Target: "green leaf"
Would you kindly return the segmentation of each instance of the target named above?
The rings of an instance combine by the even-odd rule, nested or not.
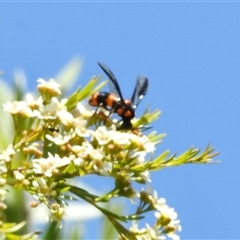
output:
[[[1,226],[0,231],[0,232],[7,233],[11,233],[19,230],[25,226],[26,225],[26,221],[24,221],[18,224],[14,223],[5,223]]]
[[[162,139],[167,135],[165,133],[156,135],[156,133],[158,132],[154,131],[148,135],[149,140],[155,144],[156,145],[160,143],[161,141],[162,143]]]
[[[68,110],[70,111],[74,109],[76,107],[77,103],[86,98],[90,96],[95,92],[102,88],[107,82],[102,82],[99,86],[94,89],[93,88],[98,82],[100,79],[100,77],[96,78],[91,78],[89,82],[85,87],[81,89],[79,88],[69,97],[67,102],[66,105]]]
[[[64,96],[64,92],[68,91],[74,84],[76,81],[82,69],[83,61],[79,58],[73,58],[67,65],[62,68],[55,78],[56,81],[61,85],[61,89]]]
[[[51,222],[48,226],[47,230],[43,239],[46,240],[61,239],[61,230],[58,226],[58,223],[56,221],[52,221],[54,222]]]
[[[167,156],[171,153],[169,152],[171,151],[167,150],[164,152],[151,162],[148,163],[150,164],[152,168],[156,170],[164,167],[164,163],[165,164],[169,162],[175,157],[173,156],[172,156],[167,159],[166,160]]]

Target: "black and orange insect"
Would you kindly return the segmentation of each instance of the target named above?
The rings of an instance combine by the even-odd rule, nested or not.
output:
[[[135,88],[130,101],[123,98],[119,85],[114,74],[106,65],[102,63],[98,63],[98,64],[109,78],[110,80],[109,82],[110,92],[97,92],[89,99],[89,103],[91,106],[102,107],[111,112],[115,113],[122,118],[123,123],[119,129],[131,129],[132,125],[131,121],[135,116],[135,110],[142,99],[146,95],[148,87],[148,81],[147,77],[143,76],[138,76],[137,79]]]

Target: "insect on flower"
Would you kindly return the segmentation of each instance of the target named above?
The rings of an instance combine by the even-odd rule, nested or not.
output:
[[[110,92],[97,92],[90,97],[89,102],[90,106],[102,107],[109,111],[115,113],[122,118],[123,122],[119,129],[131,129],[132,125],[131,121],[135,116],[135,110],[142,99],[146,95],[148,87],[148,81],[147,77],[143,76],[138,76],[137,79],[135,88],[132,95],[131,100],[127,100],[123,98],[119,85],[114,74],[105,64],[98,62],[98,64],[109,78],[109,84]]]

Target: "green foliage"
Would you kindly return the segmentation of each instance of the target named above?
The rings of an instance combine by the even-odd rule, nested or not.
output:
[[[68,81],[72,84],[78,73],[81,65],[79,60],[74,59],[57,77],[64,88],[52,79],[46,81],[42,79],[38,80],[39,97],[28,94],[25,100],[19,99],[22,95],[22,91],[16,83],[16,89],[18,100],[13,102],[6,102],[3,98],[5,115],[10,114],[13,120],[13,130],[8,132],[4,131],[9,125],[1,122],[1,140],[2,151],[0,155],[0,202],[3,206],[0,211],[0,234],[7,239],[19,239],[20,237],[14,233],[23,227],[25,223],[6,223],[6,212],[5,196],[9,194],[6,190],[9,186],[21,192],[25,191],[34,196],[37,200],[30,203],[31,207],[37,208],[41,203],[48,207],[50,224],[44,235],[44,239],[62,239],[60,227],[65,217],[65,208],[67,204],[71,205],[73,201],[83,200],[97,209],[105,216],[118,233],[119,239],[155,239],[163,236],[178,240],[177,232],[182,230],[175,211],[166,204],[166,200],[157,196],[157,192],[148,188],[140,191],[134,188],[133,182],[147,185],[150,181],[150,171],[159,170],[166,167],[192,163],[212,163],[212,158],[217,155],[211,146],[207,146],[205,150],[200,153],[200,149],[191,148],[178,156],[170,154],[167,150],[155,158],[154,153],[156,146],[160,144],[165,134],[158,134],[148,126],[159,117],[160,111],[156,110],[151,113],[148,108],[139,119],[133,119],[133,130],[118,130],[121,124],[114,114],[110,114],[105,108],[92,109],[85,100],[104,86],[106,82],[99,84],[100,77],[93,77],[85,87],[80,87],[72,94],[65,99],[63,93],[69,88]],[[104,194],[94,194],[89,190],[69,183],[68,179],[82,178],[88,175],[110,178],[115,182],[114,188]],[[126,214],[122,210],[120,215],[105,205],[120,197],[127,199],[135,204],[136,211]],[[147,224],[145,228],[138,228],[138,221],[144,218],[146,213],[155,211],[155,222],[151,227]],[[31,239],[36,238],[38,231],[27,235],[23,235],[20,239]],[[82,234],[75,231],[70,237],[80,238]],[[21,195],[23,200],[19,207],[24,208],[25,195]],[[131,221],[133,225],[128,229],[126,224]],[[9,137],[11,131],[13,138]],[[144,128],[148,130],[141,132]]]

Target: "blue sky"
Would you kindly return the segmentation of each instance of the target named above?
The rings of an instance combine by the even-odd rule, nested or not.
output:
[[[35,89],[37,79],[54,77],[58,72],[72,57],[79,56],[84,60],[84,66],[77,85],[84,85],[92,75],[103,74],[96,62],[101,61],[107,64],[115,74],[121,86],[124,97],[131,96],[137,75],[144,74],[150,79],[149,91],[137,110],[138,115],[149,105],[153,109],[159,108],[162,112],[160,119],[152,125],[160,133],[165,132],[167,136],[158,148],[156,154],[168,149],[179,154],[192,146],[203,149],[209,143],[222,153],[215,159],[222,163],[210,165],[188,165],[166,169],[152,173],[152,186],[158,190],[159,196],[166,198],[169,205],[175,208],[179,215],[183,229],[180,235],[183,239],[240,238],[239,224],[240,210],[240,158],[239,154],[240,134],[239,122],[240,118],[240,13],[240,4],[227,2],[146,2],[116,3],[106,2],[84,3],[77,2],[67,3],[32,3],[28,2],[16,3],[0,2],[0,67],[4,72],[3,79],[10,82],[14,69],[21,67],[25,71],[29,90]],[[94,187],[94,183],[87,183]]]

